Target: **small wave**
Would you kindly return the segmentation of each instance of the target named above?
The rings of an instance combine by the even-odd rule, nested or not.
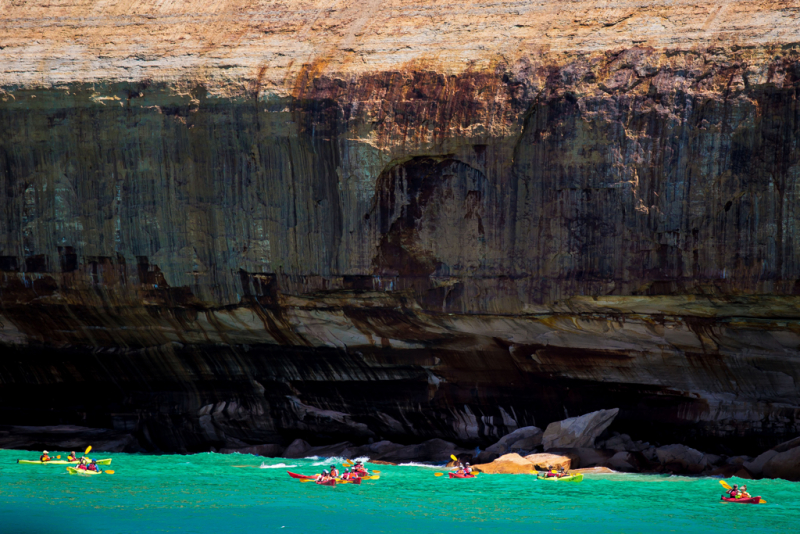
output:
[[[336,456],[323,459],[313,464],[314,466],[329,465],[343,465],[345,461],[350,461],[355,462],[356,460],[360,460],[363,462],[367,462],[370,457],[364,456],[352,459],[345,458]],[[306,459],[320,460],[320,457],[312,457]]]
[[[306,457],[303,459],[310,460],[318,460],[321,458],[318,456],[309,456],[311,457]]]
[[[437,465],[433,464],[428,464],[412,462],[408,463],[404,463],[398,464],[398,466],[405,467],[411,466],[412,467],[421,467],[435,469],[444,469],[446,464],[441,464]]]
[[[261,466],[260,467],[261,469],[280,468],[290,468],[297,467],[297,465],[289,465],[282,463],[275,464],[271,465],[266,464],[262,462]]]

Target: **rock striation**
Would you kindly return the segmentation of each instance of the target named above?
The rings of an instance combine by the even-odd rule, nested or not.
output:
[[[756,1],[608,3],[431,2],[203,1],[4,2],[0,25],[0,422],[10,425],[78,425],[128,435],[145,450],[194,451],[307,441],[314,445],[391,440],[405,445],[435,439],[467,446],[487,446],[520,427],[544,426],[575,414],[620,407],[613,427],[637,440],[685,444],[714,452],[728,436],[741,450],[725,452],[754,455],[800,433],[800,265],[798,196],[800,175],[800,30],[792,4]]]

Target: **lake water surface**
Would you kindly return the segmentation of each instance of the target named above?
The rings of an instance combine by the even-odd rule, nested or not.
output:
[[[279,531],[283,533],[468,533],[475,532],[532,533],[777,533],[800,532],[799,484],[779,480],[747,481],[751,493],[767,499],[767,505],[720,504],[721,487],[717,479],[642,475],[588,475],[582,483],[544,483],[531,476],[482,475],[472,480],[454,480],[433,475],[443,469],[418,466],[373,466],[381,471],[381,480],[329,488],[288,478],[286,470],[312,475],[332,462],[322,459],[291,460],[232,454],[163,455],[91,454],[95,458],[113,457],[114,474],[89,477],[68,475],[64,466],[15,464],[17,458],[38,459],[38,452],[4,450],[0,452],[0,532],[28,534],[147,533],[250,533]]]

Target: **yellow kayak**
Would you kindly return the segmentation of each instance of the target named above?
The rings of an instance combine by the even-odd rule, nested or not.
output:
[[[555,482],[579,482],[583,480],[583,474],[579,472],[579,474],[563,476],[564,477],[546,477],[539,475],[537,477],[539,480]]]
[[[76,468],[72,467],[67,467],[67,472],[72,475],[78,474],[79,475],[98,475],[103,473],[101,472],[90,471],[84,470],[80,470]]]
[[[36,465],[77,465],[79,461],[52,460],[47,462],[27,460],[17,460],[17,464]],[[112,459],[108,459],[101,459],[96,462],[99,465],[111,465]]]

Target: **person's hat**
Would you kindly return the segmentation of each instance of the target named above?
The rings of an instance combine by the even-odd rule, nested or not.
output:
[[[45,450],[44,449],[43,454],[49,454],[49,451]]]

